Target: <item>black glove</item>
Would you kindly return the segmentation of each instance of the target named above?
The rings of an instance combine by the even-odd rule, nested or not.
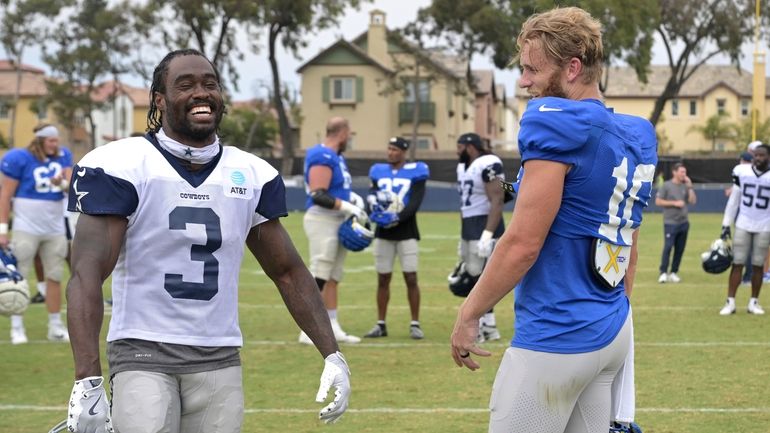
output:
[[[731,231],[730,226],[723,226],[720,238],[725,241],[730,239],[731,237]]]

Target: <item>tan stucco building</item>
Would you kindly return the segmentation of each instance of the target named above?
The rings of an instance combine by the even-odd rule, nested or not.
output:
[[[703,65],[685,82],[677,98],[666,102],[661,118],[656,128],[661,139],[659,153],[664,154],[708,153],[714,151],[721,152],[726,151],[730,152],[743,149],[746,143],[738,143],[727,137],[707,138],[700,132],[692,128],[703,127],[709,118],[719,113],[724,113],[726,122],[734,124],[745,122],[751,119],[752,80],[753,76],[750,72],[728,65]],[[606,105],[618,112],[649,118],[658,95],[662,94],[671,70],[666,66],[655,65],[650,67],[647,84],[640,82],[633,69],[626,67],[611,67],[604,96]],[[516,96],[519,113],[524,113],[529,98],[526,91],[517,87]],[[766,93],[764,112],[768,112],[768,96]]]
[[[440,51],[423,50],[387,29],[384,12],[375,10],[370,13],[369,29],[352,41],[339,40],[302,65],[298,70],[302,77],[301,91],[303,120],[300,126],[300,148],[305,149],[324,140],[326,121],[333,116],[341,116],[349,119],[353,135],[346,154],[352,156],[374,152],[380,154],[388,139],[396,135],[411,139],[416,105],[419,100],[417,139],[417,149],[421,156],[454,152],[458,136],[466,132],[476,132],[494,144],[504,128],[504,93],[495,83],[491,71],[469,71],[467,61]]]

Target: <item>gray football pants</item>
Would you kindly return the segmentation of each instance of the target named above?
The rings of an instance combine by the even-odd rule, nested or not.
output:
[[[240,365],[206,372],[187,374],[167,374],[144,371],[127,371],[116,374],[111,380],[112,398],[112,420],[115,433],[236,433],[241,431],[244,404],[242,386],[242,375]]]

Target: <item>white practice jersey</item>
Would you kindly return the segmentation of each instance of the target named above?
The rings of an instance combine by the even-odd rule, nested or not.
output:
[[[478,157],[471,163],[466,171],[465,164],[461,163],[457,165],[457,188],[460,195],[461,203],[461,214],[462,218],[466,218],[483,215],[488,215],[490,210],[490,202],[485,190],[486,183],[491,182],[498,182],[498,179],[504,180],[503,168],[501,159],[497,156],[493,154],[486,154]]]
[[[739,203],[737,215],[735,222],[736,227],[753,233],[770,231],[770,170],[760,173],[756,172],[752,164],[743,164],[735,167],[733,173],[734,190],[732,194],[739,194]],[[726,220],[732,219],[726,214]],[[729,209],[725,212],[735,212]]]
[[[128,220],[126,237],[112,276],[113,307],[107,340],[112,341],[128,338],[187,345],[210,346],[242,346],[242,337],[238,322],[238,279],[246,238],[252,227],[287,214],[284,184],[277,171],[261,158],[226,145],[217,158],[200,171],[192,173],[184,169],[175,158],[145,137],[133,137],[113,142],[89,152],[74,168],[68,210],[94,215],[124,215]]]

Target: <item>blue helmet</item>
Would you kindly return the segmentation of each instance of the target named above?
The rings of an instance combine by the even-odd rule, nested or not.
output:
[[[341,244],[347,249],[353,251],[361,251],[370,245],[374,236],[373,232],[369,229],[368,224],[364,225],[360,224],[355,216],[352,216],[342,223],[338,231],[338,236]]]

